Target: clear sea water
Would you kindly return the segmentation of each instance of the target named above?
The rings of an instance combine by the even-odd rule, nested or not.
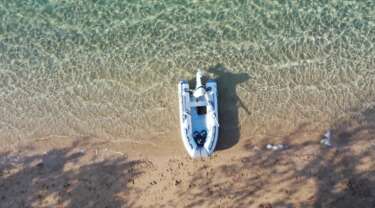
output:
[[[375,105],[375,1],[303,1],[189,0],[11,0],[0,0],[0,139],[18,140],[62,136],[91,136],[135,142],[155,140],[159,138],[174,139],[179,130],[177,91],[177,80],[193,78],[197,68],[205,70],[207,75],[219,81],[222,135],[228,136],[239,129],[240,137],[251,137],[275,130],[283,132],[305,124],[325,128],[343,117],[352,116]]]

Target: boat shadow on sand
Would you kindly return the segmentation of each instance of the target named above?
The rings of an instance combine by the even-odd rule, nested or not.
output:
[[[219,119],[220,125],[219,140],[215,150],[222,150],[227,149],[237,144],[239,140],[240,134],[239,117],[238,119],[239,107],[243,108],[247,114],[250,114],[249,110],[246,107],[242,102],[236,92],[236,88],[238,84],[245,82],[250,79],[249,74],[245,73],[236,73],[232,72],[220,64],[209,68],[208,72],[214,75],[215,81],[216,79],[218,85],[219,105]],[[195,84],[192,79],[190,83]]]

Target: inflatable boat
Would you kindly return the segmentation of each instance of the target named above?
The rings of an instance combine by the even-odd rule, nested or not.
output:
[[[213,80],[209,80],[204,84],[202,84],[202,78],[203,74],[202,71],[198,71],[196,77],[196,84],[195,89],[191,89],[187,80],[180,81],[178,86],[179,94],[180,120],[182,140],[185,148],[190,156],[193,158],[208,157],[213,153],[218,139],[219,128],[218,115],[218,100],[217,83]]]

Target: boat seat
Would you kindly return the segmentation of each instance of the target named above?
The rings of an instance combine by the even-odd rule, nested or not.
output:
[[[193,101],[190,103],[191,107],[197,107],[206,106],[207,104],[208,103],[204,100],[199,100],[201,101]]]

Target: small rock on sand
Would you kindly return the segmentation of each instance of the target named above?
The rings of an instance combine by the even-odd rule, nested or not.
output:
[[[45,163],[41,162],[37,164],[36,167],[41,168],[45,167],[44,166],[44,164]]]
[[[180,180],[176,180],[175,183],[176,186],[180,184],[182,181]]]
[[[331,139],[331,130],[327,130],[327,131],[323,136],[320,142],[322,144],[328,147],[332,146]]]
[[[263,203],[259,205],[259,208],[272,208],[272,205],[269,203]]]

